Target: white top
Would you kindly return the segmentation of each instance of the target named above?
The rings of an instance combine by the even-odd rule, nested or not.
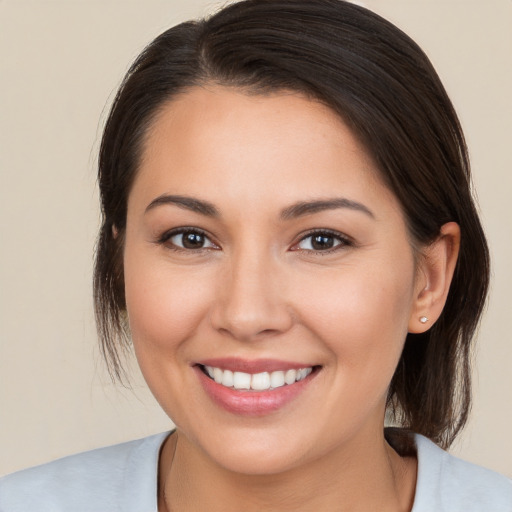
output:
[[[157,512],[157,475],[159,450],[168,433],[163,433],[139,440],[94,450],[8,475],[0,479],[0,512]],[[418,465],[418,475],[415,499],[412,512],[512,512],[512,481],[494,472],[461,460],[445,452],[425,437],[416,434],[414,439],[417,447]]]

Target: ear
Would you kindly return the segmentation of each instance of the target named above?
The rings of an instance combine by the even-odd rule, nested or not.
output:
[[[458,256],[460,244],[460,229],[457,223],[451,222],[442,225],[438,238],[423,249],[418,265],[414,295],[414,301],[410,316],[408,329],[410,333],[421,333],[427,331],[437,320],[441,314],[447,298]]]
[[[112,228],[112,235],[114,239],[116,239],[118,235],[118,230],[117,228],[113,223]]]

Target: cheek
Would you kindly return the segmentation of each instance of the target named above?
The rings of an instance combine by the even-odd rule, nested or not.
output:
[[[185,280],[183,270],[175,269],[161,261],[154,261],[137,255],[136,251],[125,251],[125,290],[127,307],[133,341],[138,356],[143,352],[148,356],[153,355],[157,358],[161,351],[177,349],[184,340],[191,336],[198,327],[209,302],[209,295],[204,276],[195,275],[193,271],[187,271]]]
[[[389,386],[399,360],[407,332],[408,320],[412,301],[413,271],[412,266],[406,276],[396,272],[383,273],[383,269],[369,266],[360,269],[352,268],[330,274],[329,278],[311,285],[308,300],[301,309],[304,313],[302,320],[330,352],[328,363],[330,371],[325,373],[332,379],[325,383],[331,391],[324,396],[324,407],[331,412],[325,427],[336,439],[338,425],[345,425],[346,430],[356,432],[369,416],[376,414],[380,422]]]
[[[175,424],[181,423],[179,419],[188,417],[181,401],[179,391],[190,376],[187,363],[187,343],[200,328],[210,301],[208,289],[204,284],[204,276],[197,276],[190,272],[178,271],[161,261],[154,261],[146,256],[125,250],[125,294],[130,328],[135,354],[142,373],[154,396]]]
[[[347,267],[331,273],[321,280],[310,284],[307,303],[301,309],[304,315],[303,322],[322,339],[334,356],[333,360],[346,370],[351,368],[358,372],[366,372],[370,378],[375,371],[381,369],[383,374],[392,374],[399,359],[407,331],[413,296],[413,264],[405,264],[402,273],[392,266],[379,266],[371,265]]]

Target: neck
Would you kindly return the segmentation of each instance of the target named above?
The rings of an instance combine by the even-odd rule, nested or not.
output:
[[[412,509],[416,477],[416,461],[413,457],[401,458],[385,441],[383,432],[378,436],[372,436],[373,443],[369,443],[364,439],[357,439],[347,447],[342,447],[317,460],[282,473],[267,475],[251,475],[235,473],[217,465],[195,446],[180,432],[176,432],[167,441],[162,450],[159,469],[159,512],[203,511],[224,512],[288,511],[335,510],[342,512],[355,512],[371,510],[408,512]]]

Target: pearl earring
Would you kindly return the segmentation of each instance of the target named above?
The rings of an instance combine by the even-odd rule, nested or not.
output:
[[[420,317],[419,321],[423,324],[427,323],[428,319],[426,316],[421,316],[423,317]]]

